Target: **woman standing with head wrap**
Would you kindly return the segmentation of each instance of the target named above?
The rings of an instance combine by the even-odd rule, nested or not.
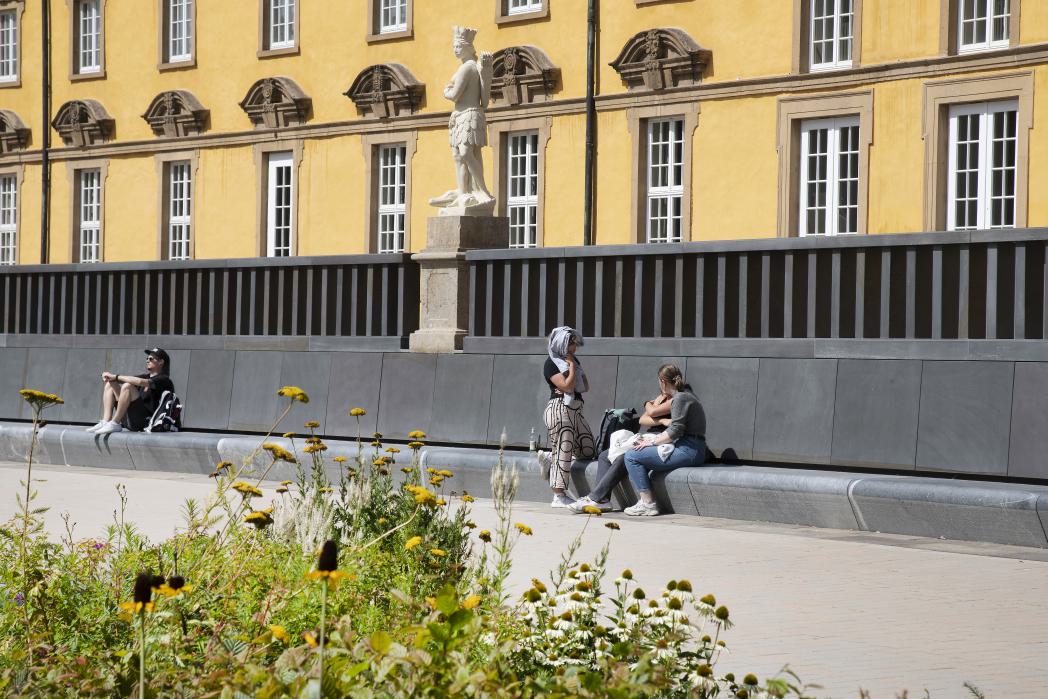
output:
[[[549,453],[540,451],[538,456],[544,477],[548,476],[553,495],[552,507],[569,507],[574,501],[566,492],[574,458],[593,459],[596,455],[595,441],[591,430],[582,413],[583,401],[581,394],[589,390],[589,382],[575,354],[583,339],[572,327],[563,326],[554,329],[549,336],[548,358],[544,366],[544,377],[550,389],[550,398],[544,410],[544,421],[549,433]]]

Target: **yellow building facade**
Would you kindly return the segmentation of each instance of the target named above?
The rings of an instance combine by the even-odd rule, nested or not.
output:
[[[484,155],[487,180],[520,245],[563,246],[583,244],[588,14],[587,0],[354,0],[350,2],[307,0],[53,0],[50,4],[50,110],[43,115],[42,3],[27,0],[0,1],[0,260],[27,264],[41,261],[44,123],[50,129],[47,262],[348,254],[423,249],[430,199],[454,184],[443,89],[457,65],[451,50],[452,24],[477,28],[477,49],[494,54],[494,80]],[[597,17],[593,242],[604,244],[1048,225],[1048,134],[1035,116],[1048,110],[1048,4],[1021,0],[602,0]]]

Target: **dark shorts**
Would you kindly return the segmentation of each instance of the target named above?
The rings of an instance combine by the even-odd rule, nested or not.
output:
[[[124,421],[124,426],[131,431],[143,431],[147,427],[152,416],[152,411],[143,399],[139,398],[134,401],[129,405]]]

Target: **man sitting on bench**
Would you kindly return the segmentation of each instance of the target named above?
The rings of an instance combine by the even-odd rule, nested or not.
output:
[[[103,372],[101,376],[103,383],[103,412],[101,421],[86,431],[102,435],[121,431],[126,427],[134,432],[146,429],[165,391],[175,392],[170,376],[170,359],[168,353],[159,347],[145,350],[147,373],[132,375]]]

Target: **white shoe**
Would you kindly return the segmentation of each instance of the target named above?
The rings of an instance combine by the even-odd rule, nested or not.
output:
[[[548,481],[549,479],[552,461],[552,456],[548,451],[538,450],[536,456],[540,466],[540,470],[543,480]]]
[[[105,425],[109,422],[105,420],[101,420],[96,424],[85,429],[85,431],[91,433],[95,433]]]
[[[105,435],[122,431],[123,429],[122,425],[113,421],[108,421],[94,433],[101,435]]]
[[[642,501],[638,501],[635,505],[629,507],[624,510],[624,514],[631,516],[656,516],[660,514],[657,506],[654,502],[650,504],[646,504]]]
[[[567,495],[562,493],[559,493],[554,495],[551,505],[554,508],[571,508],[575,501],[574,499]]]
[[[594,501],[588,496],[584,496],[576,501],[570,508],[576,513],[579,514],[583,513],[585,507],[589,506],[598,508],[602,512],[609,512],[613,510],[613,507],[610,501],[610,499],[602,502]]]

